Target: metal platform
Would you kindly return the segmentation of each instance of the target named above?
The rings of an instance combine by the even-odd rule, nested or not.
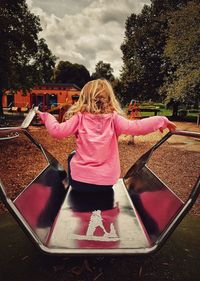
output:
[[[149,247],[150,243],[131,200],[130,200],[122,179],[121,179],[113,187],[113,192],[111,191],[105,192],[99,196],[98,194],[87,194],[77,200],[76,196],[82,196],[75,191],[74,195],[71,186],[53,227],[53,231],[49,238],[48,247],[53,248],[74,248],[105,249],[144,248]],[[87,212],[85,208],[91,200],[93,203],[93,209],[92,211],[89,206]],[[104,209],[106,200],[112,203],[109,209]],[[80,210],[84,208],[84,213]],[[85,199],[86,196],[91,198]],[[102,202],[102,209],[100,205]]]

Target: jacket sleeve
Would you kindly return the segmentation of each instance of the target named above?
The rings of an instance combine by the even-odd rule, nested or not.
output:
[[[47,130],[49,134],[53,137],[58,139],[62,139],[68,136],[72,135],[76,133],[79,121],[79,118],[77,114],[72,117],[68,120],[64,122],[60,123],[58,122],[54,116],[46,112],[44,113],[39,113],[39,115]]]
[[[143,119],[139,120],[129,120],[115,113],[115,127],[117,135],[125,134],[137,136],[140,135],[145,135],[149,133],[153,132],[159,129],[163,129],[167,128],[167,125],[169,121],[166,117],[162,116],[156,116]]]

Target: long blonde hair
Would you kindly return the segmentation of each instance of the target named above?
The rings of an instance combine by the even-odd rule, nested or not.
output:
[[[94,114],[104,114],[111,113],[115,111],[121,115],[125,115],[119,103],[116,98],[111,85],[107,80],[103,79],[96,79],[98,80],[93,80],[88,82],[82,89],[78,100],[68,111],[64,116],[64,120],[69,118],[73,115],[79,112],[86,112]]]

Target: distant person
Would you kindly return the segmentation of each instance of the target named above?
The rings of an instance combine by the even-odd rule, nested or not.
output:
[[[121,108],[114,94],[112,87],[108,81],[99,79],[88,82],[82,89],[78,101],[71,107],[67,113],[68,120],[62,123],[58,123],[54,116],[48,113],[37,112],[44,123],[50,135],[58,139],[62,139],[71,135],[76,135],[76,152],[70,162],[71,176],[71,180],[70,184],[73,189],[80,191],[104,191],[111,188],[117,181],[120,176],[120,164],[117,138],[122,134],[134,135],[135,136],[148,134],[157,130],[163,131],[166,127],[171,131],[175,130],[176,125],[163,116],[156,116],[147,118],[140,120],[129,120],[123,117],[124,113]]]

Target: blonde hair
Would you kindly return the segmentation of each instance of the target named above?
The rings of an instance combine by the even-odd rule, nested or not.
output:
[[[107,80],[103,79],[96,79],[98,80],[94,80],[90,81],[82,88],[78,101],[73,105],[71,107],[68,111],[64,116],[64,120],[69,118],[73,115],[79,112],[86,112],[94,114],[104,114],[111,113],[115,111],[121,115],[125,115],[119,103],[116,98],[111,85]]]

